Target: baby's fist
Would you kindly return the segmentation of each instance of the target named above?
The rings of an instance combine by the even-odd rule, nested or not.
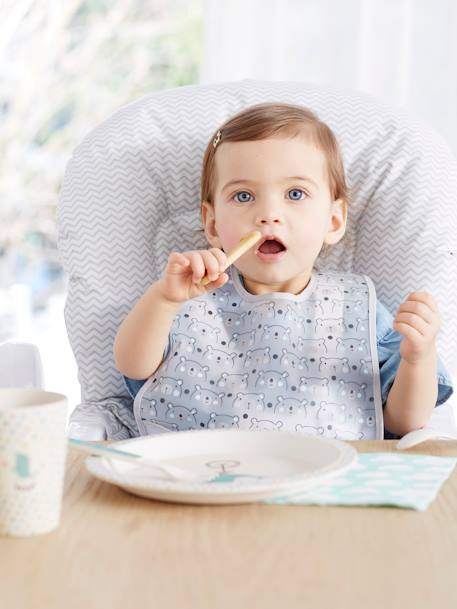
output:
[[[165,272],[160,281],[162,293],[165,299],[171,302],[178,303],[203,295],[210,289],[219,288],[228,281],[228,275],[222,271],[227,267],[227,258],[225,253],[216,247],[209,250],[197,250],[180,253],[174,252],[170,254]],[[201,285],[201,281],[206,273],[210,281],[206,286]]]
[[[404,302],[400,305],[393,323],[393,328],[400,333],[404,337],[400,345],[400,353],[403,358],[410,363],[415,363],[428,357],[435,353],[435,342],[441,323],[441,319],[437,305],[431,295],[425,291],[410,293]]]

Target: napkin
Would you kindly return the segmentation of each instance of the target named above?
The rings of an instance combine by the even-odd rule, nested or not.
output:
[[[425,455],[394,453],[359,453],[357,462],[347,470],[306,491],[276,497],[263,502],[271,504],[310,504],[325,505],[394,506],[425,511],[434,499],[442,485],[451,474],[457,461],[456,457],[441,457]]]

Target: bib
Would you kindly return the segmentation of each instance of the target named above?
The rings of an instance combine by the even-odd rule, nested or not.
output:
[[[313,271],[307,287],[297,295],[283,291],[254,296],[245,289],[239,272],[233,265],[227,270],[229,281],[223,286],[184,304],[175,317],[170,331],[168,352],[158,369],[142,386],[134,401],[134,413],[141,436],[165,430],[178,431],[227,427],[254,430],[268,429],[287,430],[345,440],[383,439],[383,419],[376,337],[376,297],[374,285],[369,277],[361,274]]]

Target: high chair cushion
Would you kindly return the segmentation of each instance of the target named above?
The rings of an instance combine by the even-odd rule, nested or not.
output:
[[[457,230],[457,163],[443,138],[416,117],[358,93],[300,82],[242,80],[235,82],[188,86],[151,93],[120,109],[89,133],[75,150],[67,166],[58,213],[58,242],[64,267],[70,278],[65,314],[69,338],[79,369],[82,401],[71,417],[70,435],[90,439],[123,439],[139,434],[132,412],[132,400],[114,363],[113,342],[120,323],[151,283],[161,276],[170,252],[209,247],[200,232],[200,174],[203,154],[209,138],[228,117],[252,104],[275,101],[299,104],[312,110],[333,129],[342,149],[347,179],[352,194],[346,236],[315,264],[317,268],[367,273],[375,283],[378,297],[393,314],[411,291],[428,290],[437,301],[443,321],[437,342],[440,356],[451,378],[457,373],[457,275],[455,246]],[[454,396],[436,409],[429,424],[454,429]]]

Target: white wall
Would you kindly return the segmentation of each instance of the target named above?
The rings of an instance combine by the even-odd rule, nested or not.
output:
[[[443,135],[457,157],[457,2],[450,0],[232,0],[228,1],[206,0],[203,61],[200,81],[206,83],[247,78],[308,81],[361,91],[417,114]]]

